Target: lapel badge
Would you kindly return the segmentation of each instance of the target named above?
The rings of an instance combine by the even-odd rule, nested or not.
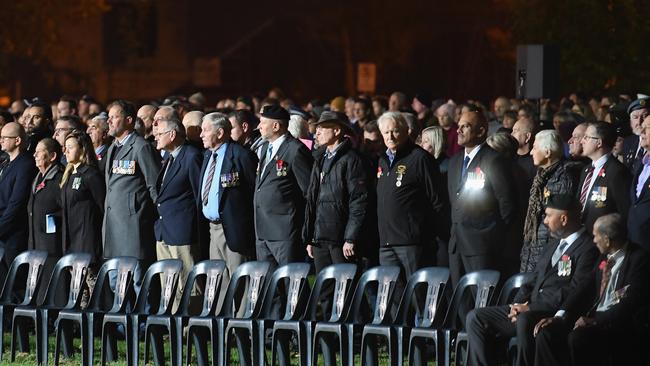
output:
[[[558,264],[558,276],[564,277],[565,276],[569,276],[571,273],[571,265],[572,265],[570,257],[568,255],[564,254],[565,255],[562,255],[561,259]]]

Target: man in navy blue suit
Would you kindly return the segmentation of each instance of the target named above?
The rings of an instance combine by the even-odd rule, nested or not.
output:
[[[25,249],[28,235],[27,218],[27,204],[29,197],[31,184],[36,174],[36,168],[33,158],[26,152],[27,142],[27,136],[25,130],[20,124],[13,122],[5,125],[2,129],[0,135],[0,144],[4,152],[8,155],[8,159],[0,163],[0,247],[6,251],[0,269],[5,271],[18,253]]]
[[[257,160],[254,153],[231,140],[231,124],[226,114],[215,112],[203,116],[201,138],[206,149],[200,175],[201,190],[197,202],[202,217],[209,222],[209,251],[209,258],[225,260],[229,274],[225,274],[223,283],[227,284],[233,271],[243,262],[255,257],[255,237],[253,211],[253,198]]]
[[[180,277],[179,288],[174,303],[176,307],[179,303],[186,276],[192,268],[195,261],[199,259],[198,214],[195,202],[199,195],[200,185],[200,172],[202,160],[202,155],[196,148],[186,142],[185,130],[180,120],[174,116],[158,121],[157,131],[154,135],[157,143],[157,149],[166,150],[168,156],[158,177],[157,184],[158,196],[156,202],[157,209],[159,216],[155,223],[156,249],[158,260],[171,258],[180,259],[183,263],[183,272]]]

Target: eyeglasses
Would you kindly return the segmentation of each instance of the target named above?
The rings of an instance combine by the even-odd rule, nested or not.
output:
[[[73,129],[71,128],[56,128],[54,131],[54,133],[64,132],[65,131],[69,131]]]
[[[0,136],[0,139],[4,140],[9,139],[14,139],[18,137],[19,136]]]
[[[583,139],[588,139],[599,140],[600,138],[598,137],[586,135],[585,136],[584,134]]]
[[[154,134],[155,137],[159,137],[170,132],[174,131],[173,128],[172,130],[168,130],[163,132],[157,133]]]

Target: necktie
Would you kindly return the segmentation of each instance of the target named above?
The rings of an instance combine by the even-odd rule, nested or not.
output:
[[[583,207],[584,208],[586,201],[590,184],[593,176],[594,168],[592,164],[585,178],[581,192],[580,197],[580,202]]]
[[[170,154],[168,159],[166,161],[163,176],[163,183],[170,168],[173,163],[174,159],[173,155]]]
[[[266,167],[271,160],[273,151],[273,147],[271,143],[269,143],[262,167],[262,174],[265,172],[266,168]]]
[[[604,295],[610,279],[611,277],[612,268],[613,268],[615,261],[613,257],[607,260],[603,275],[602,275],[599,294],[599,302],[603,300],[602,299]]]
[[[204,206],[208,204],[208,198],[212,183],[215,172],[217,158],[217,154],[215,151],[212,155],[212,160],[210,164],[210,166],[208,170],[208,174],[207,178],[202,197],[202,202]]]
[[[464,179],[468,166],[470,162],[470,158],[469,156],[465,156],[461,172],[461,176],[460,178],[462,183],[463,178]]]
[[[644,155],[645,155],[645,151],[643,147],[639,147],[639,148],[636,155],[635,160],[636,161],[640,161],[642,160]]]
[[[560,259],[563,253],[565,248],[568,246],[568,242],[564,241],[566,240],[561,240],[558,246],[552,256],[551,262],[551,266],[554,267]]]

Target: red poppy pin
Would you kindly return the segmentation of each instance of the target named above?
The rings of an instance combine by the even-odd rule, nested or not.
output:
[[[568,261],[570,259],[568,255],[564,254],[566,255],[562,255],[561,260],[564,261]]]
[[[377,172],[377,178],[378,180],[381,176],[382,174],[382,168],[380,167],[378,167]]]
[[[45,187],[45,183],[44,181],[39,184],[37,186],[35,190],[37,192],[44,188]]]
[[[601,177],[603,177],[604,179],[605,175],[605,170],[603,166],[599,172],[598,176]]]
[[[606,260],[602,260],[599,265],[598,267],[601,271],[605,269],[606,265]]]

